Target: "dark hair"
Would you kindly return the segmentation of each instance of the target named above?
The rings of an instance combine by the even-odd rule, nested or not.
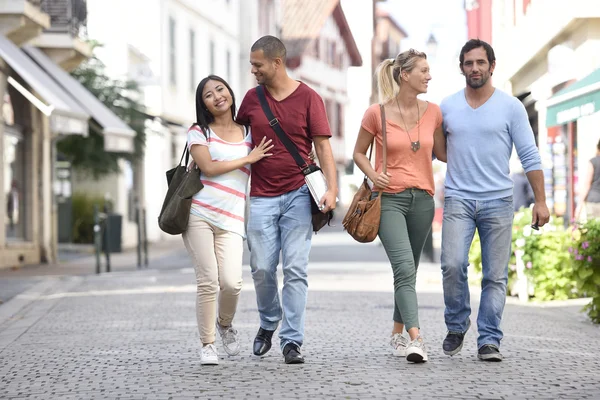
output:
[[[265,56],[270,59],[281,58],[284,62],[286,59],[286,48],[282,41],[276,37],[268,35],[260,38],[253,44],[251,48],[251,52],[262,50]]]
[[[474,49],[483,47],[486,52],[488,61],[491,66],[496,60],[494,51],[491,45],[484,41],[479,39],[472,39],[468,41],[464,45],[461,50],[459,60],[462,67],[464,60],[464,55]]]
[[[209,75],[200,81],[197,87],[196,94],[196,122],[192,125],[197,125],[202,128],[206,132],[208,132],[209,124],[214,123],[214,117],[207,108],[204,102],[202,94],[204,88],[207,82],[211,80],[217,81],[225,85],[225,86],[229,91],[232,98],[231,113],[232,119],[235,119],[236,109],[235,96],[229,84],[221,77],[214,75]]]

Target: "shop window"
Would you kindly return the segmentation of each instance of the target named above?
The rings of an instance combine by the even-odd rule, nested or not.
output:
[[[26,176],[25,171],[25,143],[22,136],[13,129],[6,129],[4,136],[4,163],[3,168],[4,174],[4,192],[6,208],[5,228],[7,241],[16,240],[22,240],[26,239],[25,234],[26,230],[25,221],[25,192],[26,184],[25,180]]]

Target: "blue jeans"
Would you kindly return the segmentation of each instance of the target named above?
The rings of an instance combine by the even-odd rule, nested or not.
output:
[[[445,320],[448,331],[456,333],[467,332],[471,310],[467,272],[468,262],[468,254],[476,228],[480,236],[482,257],[482,290],[477,321],[478,331],[478,349],[489,343],[499,348],[503,334],[500,327],[505,302],[508,276],[508,265],[511,253],[513,210],[513,198],[510,196],[505,198],[483,201],[470,200],[451,197],[445,199],[442,229],[442,249],[441,260],[445,307]]]
[[[298,189],[276,197],[251,197],[247,235],[248,245],[251,252],[250,263],[256,294],[261,328],[274,331],[282,320],[282,325],[279,333],[281,348],[291,342],[301,346],[304,338],[305,309],[307,298],[307,273],[312,233],[311,199],[307,186],[305,185]],[[282,257],[283,274],[282,305],[279,298],[277,275],[277,268],[281,251]]]

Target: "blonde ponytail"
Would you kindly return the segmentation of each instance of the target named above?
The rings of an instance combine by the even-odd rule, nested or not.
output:
[[[383,104],[395,97],[398,93],[400,88],[399,85],[401,80],[400,75],[402,71],[411,72],[420,58],[424,59],[428,58],[425,53],[411,49],[397,55],[395,59],[386,59],[377,66],[376,73],[379,103]]]
[[[397,93],[399,89],[397,82],[393,79],[393,72],[395,60],[393,59],[386,59],[380,63],[376,70],[377,85],[378,93],[378,103],[383,104],[394,97]]]

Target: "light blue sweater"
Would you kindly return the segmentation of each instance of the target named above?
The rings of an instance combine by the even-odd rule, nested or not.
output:
[[[542,169],[539,154],[525,108],[518,99],[498,89],[493,94],[486,102],[475,110],[467,103],[464,89],[442,100],[441,107],[444,129],[447,139],[447,173],[445,183],[445,196],[476,200],[489,200],[511,196],[513,192],[513,182],[510,177],[509,162],[514,144],[525,172]]]

